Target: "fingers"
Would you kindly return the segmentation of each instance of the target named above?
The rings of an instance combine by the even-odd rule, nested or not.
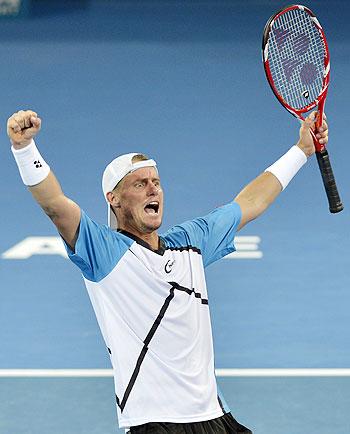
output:
[[[324,113],[323,118],[322,124],[320,127],[316,128],[315,134],[317,139],[319,143],[323,144],[327,144],[328,140],[328,127],[326,115]]]
[[[16,132],[20,130],[20,127],[17,122],[12,115],[8,120],[7,125],[8,133],[9,131],[10,130],[14,130],[12,131]]]
[[[7,126],[7,131],[8,135],[11,140],[12,144],[24,145],[30,143],[31,139],[37,134],[41,127],[41,119],[38,117],[37,113],[31,110],[22,110],[15,113],[8,119]]]
[[[318,142],[321,144],[327,144],[328,140],[328,129],[327,118],[325,114],[323,114],[322,124],[320,127],[316,127],[318,114],[315,110],[314,112],[310,113],[302,124],[302,130],[303,128],[307,129],[311,129],[314,132]]]
[[[316,137],[319,143],[323,144],[327,144],[328,140],[328,128],[327,124],[324,123],[321,127],[317,129]]]
[[[317,111],[313,111],[306,117],[304,121],[302,121],[302,124],[306,124],[305,123],[309,126],[313,124],[317,121],[318,117],[318,113]],[[323,113],[323,117],[322,126],[327,123],[327,117],[325,113]]]
[[[41,125],[41,121],[36,112],[28,110],[29,111],[20,111],[12,115],[9,119],[7,124],[8,130],[11,129],[14,133],[18,133],[26,129],[30,129],[34,127],[34,129],[38,129]]]
[[[313,128],[317,119],[317,112],[315,111],[313,112],[312,112],[308,115],[303,123],[304,126],[308,128]]]
[[[30,120],[33,126],[37,128],[41,126],[41,119],[37,117],[33,116],[31,116]]]
[[[37,118],[37,113],[33,111],[29,110],[25,111],[22,110],[18,112],[13,114],[10,118],[8,122],[8,126],[14,130],[15,132],[19,132],[21,130],[32,127],[33,125],[32,121]]]

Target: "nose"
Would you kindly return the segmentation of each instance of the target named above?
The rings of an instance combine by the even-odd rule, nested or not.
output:
[[[156,195],[158,192],[160,188],[160,187],[156,185],[152,182],[151,181],[148,185],[147,195],[148,194],[150,196]]]

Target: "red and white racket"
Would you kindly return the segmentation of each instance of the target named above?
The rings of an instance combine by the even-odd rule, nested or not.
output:
[[[303,121],[303,114],[311,110],[317,106],[318,114],[316,122],[317,129],[322,125],[324,107],[328,89],[330,76],[330,62],[328,46],[324,32],[319,22],[310,9],[301,5],[291,5],[273,15],[268,21],[264,29],[262,50],[264,66],[268,82],[279,101],[289,112]],[[335,213],[342,211],[343,207],[338,191],[327,151],[324,144],[320,144],[312,130],[316,151],[317,159],[328,199],[330,212]]]

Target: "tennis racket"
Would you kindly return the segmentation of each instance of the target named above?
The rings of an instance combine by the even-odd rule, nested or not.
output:
[[[268,21],[264,29],[262,49],[264,66],[267,79],[275,95],[281,104],[292,114],[303,121],[303,114],[317,107],[318,112],[315,126],[319,128],[322,124],[324,107],[328,89],[330,76],[330,62],[328,46],[324,32],[319,22],[310,9],[301,5],[291,5],[274,14]],[[314,140],[317,160],[328,199],[330,212],[335,213],[342,211],[343,207],[337,188],[328,153],[324,144],[319,143],[313,131],[311,131]]]

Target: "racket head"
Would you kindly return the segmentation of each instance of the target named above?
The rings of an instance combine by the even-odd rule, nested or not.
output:
[[[303,119],[302,114],[311,110],[318,105],[323,108],[328,89],[330,76],[330,59],[327,41],[321,25],[311,10],[303,5],[292,5],[284,8],[275,14],[269,19],[264,28],[262,46],[263,62],[266,76],[272,90],[279,101],[287,110],[299,119]]]

